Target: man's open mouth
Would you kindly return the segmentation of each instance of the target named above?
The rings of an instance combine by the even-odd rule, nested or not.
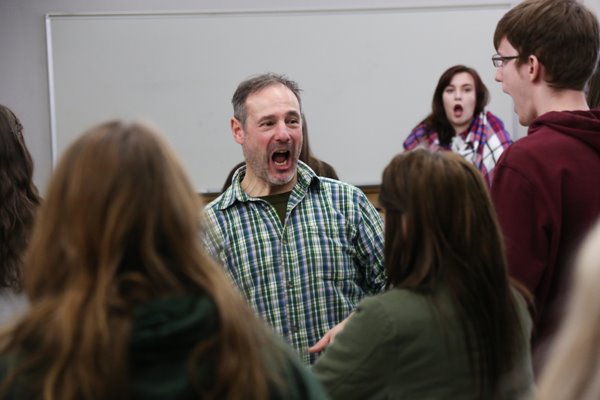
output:
[[[273,162],[274,162],[276,166],[286,166],[290,158],[291,154],[289,150],[280,150],[273,152],[271,158]]]

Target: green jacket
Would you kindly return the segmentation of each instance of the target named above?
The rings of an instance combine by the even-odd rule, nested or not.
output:
[[[469,368],[468,354],[461,333],[461,329],[448,296],[444,294],[435,297],[443,317],[434,308],[425,296],[408,290],[394,289],[385,293],[363,300],[342,331],[313,366],[313,370],[334,399],[459,399],[464,400],[479,399],[478,385]],[[529,352],[529,341],[531,330],[531,321],[524,302],[519,296],[519,311],[523,328],[523,352],[521,363],[502,386],[506,391],[500,398],[516,399],[531,388],[533,377]]]
[[[218,320],[214,303],[206,297],[182,296],[153,300],[134,309],[130,353],[130,399],[159,400],[175,399],[180,400],[201,398],[194,391],[189,378],[187,360],[196,344],[214,333]],[[278,370],[284,387],[271,392],[270,399],[324,399],[328,398],[320,384],[310,372],[283,343],[274,338],[272,347],[263,350],[272,354],[281,354],[282,364]],[[203,377],[209,376],[214,370],[214,361],[206,357],[196,372]],[[1,360],[0,379],[6,375],[6,360]],[[13,390],[13,396],[8,398],[22,398],[25,392]],[[19,387],[18,390],[26,391],[26,387]]]
[[[181,298],[156,300],[140,307],[135,310],[131,349],[132,381],[132,391],[136,399],[186,399],[198,398],[193,394],[188,377],[186,361],[192,349],[198,342],[214,332],[217,324],[217,315],[213,303],[206,298],[181,297]],[[280,371],[281,377],[286,384],[286,388],[278,393],[272,393],[270,399],[322,399],[327,397],[319,383],[311,374],[282,343],[275,338],[273,348],[264,350],[271,352],[278,351],[284,355],[285,364]],[[210,374],[215,367],[210,359],[198,368],[201,374]]]

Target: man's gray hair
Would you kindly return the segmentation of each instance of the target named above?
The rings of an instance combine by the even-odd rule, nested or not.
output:
[[[232,98],[232,103],[234,111],[234,117],[244,126],[247,116],[245,106],[245,102],[250,95],[270,86],[277,84],[282,84],[294,93],[300,106],[300,112],[302,112],[302,106],[300,94],[301,89],[299,87],[297,83],[289,79],[283,75],[272,73],[265,73],[267,74],[255,75],[241,82],[238,86]]]

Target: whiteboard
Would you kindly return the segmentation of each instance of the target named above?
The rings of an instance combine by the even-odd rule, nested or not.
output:
[[[342,179],[356,185],[380,184],[382,170],[390,159],[402,149],[402,142],[414,126],[429,113],[435,85],[442,71],[455,64],[462,63],[477,69],[492,95],[489,109],[501,118],[509,131],[517,126],[512,101],[493,80],[495,71],[490,60],[494,50],[492,39],[497,20],[510,8],[510,1],[479,6],[246,12],[110,14],[48,14],[46,18],[53,152],[53,163],[74,139],[90,126],[114,118],[147,120],[157,126],[175,149],[198,192],[218,192],[232,166],[243,159],[240,146],[234,142],[229,129],[229,120],[232,114],[231,97],[240,81],[254,74],[266,72],[281,73],[298,82],[303,91],[303,108],[307,118],[311,146],[315,155],[333,165]]]

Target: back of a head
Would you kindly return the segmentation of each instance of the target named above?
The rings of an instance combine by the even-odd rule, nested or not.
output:
[[[183,355],[189,368],[186,376],[194,388],[217,398],[263,398],[271,375],[265,368],[263,356],[267,337],[262,326],[233,288],[219,265],[205,252],[201,243],[201,199],[195,192],[175,155],[154,130],[143,124],[112,121],[95,127],[83,134],[65,151],[50,181],[47,195],[39,214],[25,262],[25,290],[32,306],[2,339],[1,353],[23,359],[4,382],[0,389],[12,390],[20,375],[32,378],[26,382],[27,390],[63,399],[83,398],[85,393],[92,393],[99,398],[126,398],[130,390],[129,347],[135,306],[157,298],[183,295],[206,298],[214,304],[218,321],[214,334]],[[200,366],[216,372],[208,377],[199,375]]]
[[[130,325],[130,314],[136,304],[164,294],[183,292],[186,287],[199,287],[198,280],[193,280],[201,271],[196,241],[199,210],[185,176],[175,159],[152,130],[142,125],[110,122],[91,129],[76,140],[64,153],[50,181],[45,201],[40,208],[25,261],[24,276],[24,289],[30,301],[30,308],[15,325],[2,351],[25,358],[20,367],[34,369],[39,380],[27,382],[33,393],[50,393],[56,398],[80,398],[83,392],[90,391],[102,398],[121,398],[127,387],[127,368]],[[20,371],[27,376],[31,371]]]
[[[72,144],[61,159],[51,180],[46,198],[35,233],[26,278],[26,289],[33,299],[47,295],[53,296],[52,290],[61,290],[71,285],[79,290],[108,290],[101,283],[110,286],[122,268],[144,268],[155,289],[162,291],[172,290],[179,285],[170,269],[164,264],[168,261],[172,268],[185,267],[186,249],[193,247],[198,226],[198,204],[188,181],[175,158],[155,133],[145,125],[110,122],[91,129]],[[49,277],[44,267],[51,266],[55,274]]]
[[[525,63],[530,55],[535,55],[544,67],[544,78],[549,86],[559,89],[583,90],[597,63],[600,44],[600,35],[597,17],[581,2],[576,0],[525,0],[507,12],[498,23],[494,35],[494,45],[497,50],[502,39],[506,38],[517,51],[519,56],[518,63]]]
[[[11,110],[0,104],[0,287],[9,287],[18,288],[20,284],[22,258],[28,239],[35,211],[39,203],[38,193],[33,181],[33,164],[31,156],[25,144],[23,133],[23,128],[19,120]]]
[[[600,294],[597,287],[597,283],[600,279],[600,220],[585,239],[576,259],[576,266],[566,317],[555,343],[548,362],[542,374],[536,399],[553,400],[568,400],[572,399],[591,400],[600,398],[600,349],[598,345],[600,338]]]
[[[484,264],[482,268],[489,268],[488,260],[494,260],[499,266],[503,265],[502,245],[494,211],[486,188],[481,176],[475,168],[461,157],[450,152],[434,153],[421,149],[395,156],[384,171],[380,195],[380,203],[386,211],[386,266],[391,285],[408,284],[417,286],[430,284],[446,271],[447,278],[464,279],[459,274],[470,275],[485,272],[461,269],[468,264]],[[447,268],[460,268],[451,272]],[[495,274],[505,272],[495,270]]]
[[[452,152],[431,152],[422,148],[395,156],[384,170],[380,194],[380,203],[385,210],[385,265],[389,287],[413,290],[433,298],[443,287],[454,307],[456,320],[460,323],[466,348],[470,349],[471,373],[478,377],[480,396],[501,390],[501,381],[508,375],[523,352],[523,339],[514,300],[511,294],[500,232],[486,186],[481,175],[473,165]]]

